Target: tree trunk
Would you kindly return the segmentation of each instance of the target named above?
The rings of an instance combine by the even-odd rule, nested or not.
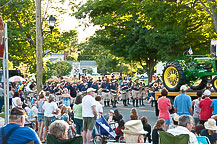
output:
[[[216,34],[217,32],[217,13],[214,13],[213,15],[213,19],[215,30]]]
[[[151,59],[147,60],[149,59],[146,60],[147,68],[146,66],[148,77],[148,82],[149,84],[152,80],[152,76],[154,73],[154,68],[156,64],[156,60],[155,59]]]

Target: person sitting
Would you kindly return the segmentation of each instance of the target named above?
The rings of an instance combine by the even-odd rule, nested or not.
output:
[[[209,139],[210,143],[211,144],[215,144],[217,141],[217,135],[216,131],[217,129],[216,122],[215,120],[210,118],[209,120],[208,118],[208,121],[204,123],[205,129],[201,130],[201,136],[205,136]]]
[[[118,123],[123,117],[117,109],[115,110],[114,111],[113,121]]]
[[[165,120],[164,119],[160,119],[158,120],[157,120],[153,128],[152,134],[152,138],[153,144],[158,144],[159,142],[159,132],[161,131],[165,131],[163,129],[165,125]]]
[[[124,120],[121,119],[118,123],[118,126],[115,130],[116,135],[117,135],[115,139],[116,139],[117,142],[118,140],[123,134],[122,130],[124,130],[124,124],[125,124]]]
[[[195,128],[194,132],[196,136],[201,136],[201,131],[206,128],[201,124],[198,124]]]
[[[152,139],[151,141],[151,125],[149,124],[146,116],[143,116],[141,119],[141,121],[143,125],[143,129],[149,133],[145,136],[147,137],[144,137],[144,142],[146,142],[146,138],[148,138],[148,142],[151,143]]]
[[[1,144],[5,143],[12,144],[23,144],[29,142],[34,142],[34,144],[39,144],[41,143],[39,138],[35,131],[28,127],[24,127],[25,121],[25,112],[23,108],[17,107],[16,107],[12,108],[9,118],[10,122],[10,123],[5,126],[0,128],[0,142]]]
[[[139,118],[138,113],[136,108],[132,108],[131,111],[130,120],[139,120]]]
[[[63,120],[56,120],[55,122],[51,123],[49,131],[49,134],[54,136],[56,139],[61,140],[68,139],[68,131],[69,127],[68,123]]]
[[[184,134],[188,134],[189,136],[189,143],[192,144],[197,144],[198,142],[196,137],[195,134],[194,135],[191,131],[193,126],[193,117],[189,115],[183,115],[181,116],[180,116],[178,121],[178,125],[177,127],[173,129],[170,129],[166,132],[170,133],[175,136],[178,135]]]
[[[124,133],[124,138],[127,144],[128,143],[144,143],[144,136],[142,136],[148,133],[147,131],[144,131],[142,123],[140,120],[131,120],[127,122],[126,122],[124,126],[125,127],[124,130],[121,131]]]

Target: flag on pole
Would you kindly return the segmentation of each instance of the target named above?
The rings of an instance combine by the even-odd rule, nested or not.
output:
[[[193,53],[192,48],[190,47],[188,52],[191,56]]]

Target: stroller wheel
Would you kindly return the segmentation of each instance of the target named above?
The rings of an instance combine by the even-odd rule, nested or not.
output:
[[[103,144],[103,140],[102,136],[97,134],[93,139],[93,144]]]

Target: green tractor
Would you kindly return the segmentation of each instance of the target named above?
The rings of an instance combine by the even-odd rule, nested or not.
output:
[[[190,62],[186,62],[185,60],[179,60],[175,62],[167,63],[163,71],[162,79],[163,81],[164,86],[171,92],[176,92],[180,90],[181,85],[186,84],[188,84],[192,90],[199,90],[204,88],[207,86],[208,80],[210,77],[212,80],[212,85],[215,91],[217,91],[217,49],[217,40],[212,40],[211,43],[211,56],[209,57],[206,55],[189,55],[187,54],[188,57],[190,57]]]

